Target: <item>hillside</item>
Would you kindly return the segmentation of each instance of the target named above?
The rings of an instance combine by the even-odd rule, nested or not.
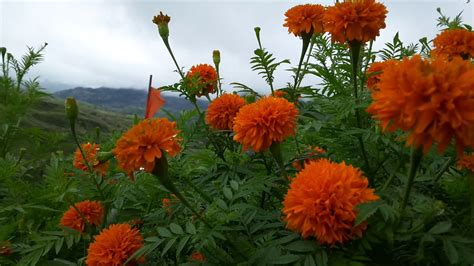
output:
[[[145,111],[147,92],[144,90],[140,90],[124,88],[113,89],[111,88],[102,87],[94,89],[92,88],[77,87],[72,89],[64,90],[54,93],[54,96],[63,99],[71,96],[76,98],[77,100],[95,105],[99,107],[121,113],[142,115]],[[193,109],[193,105],[188,101],[186,99],[174,96],[162,95],[166,102],[162,109],[172,113],[178,113],[182,110],[186,110]],[[204,109],[207,107],[207,102],[198,100],[198,105]]]

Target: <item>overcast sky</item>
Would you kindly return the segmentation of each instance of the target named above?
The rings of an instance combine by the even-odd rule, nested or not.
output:
[[[171,16],[170,29],[170,41],[178,61],[186,70],[194,64],[205,63],[212,64],[212,50],[217,49],[221,51],[221,74],[226,89],[230,88],[228,84],[235,81],[247,84],[260,91],[266,90],[265,82],[250,70],[249,60],[257,46],[253,28],[260,25],[263,45],[280,59],[289,59],[295,65],[300,52],[300,40],[289,34],[283,26],[285,11],[295,5],[309,1],[172,1],[68,0],[0,0],[0,46],[4,46],[17,57],[23,54],[27,46],[37,47],[45,42],[49,44],[45,51],[45,61],[35,68],[31,75],[40,76],[43,86],[53,89],[78,86],[101,87],[129,87],[146,90],[149,74],[154,74],[154,85],[158,87],[176,82],[179,78],[155,26],[151,21],[153,16],[161,11]],[[424,0],[407,1],[395,0],[383,1],[388,9],[387,25],[375,43],[378,48],[391,39],[398,30],[403,41],[415,42],[422,37],[432,38],[437,34],[436,21],[437,15],[436,8],[441,7],[444,13],[451,17],[462,11],[464,22],[473,24],[474,5],[463,0],[428,1]],[[291,74],[282,70],[276,73],[276,87],[283,87]],[[312,1],[308,3],[330,4],[334,1]]]

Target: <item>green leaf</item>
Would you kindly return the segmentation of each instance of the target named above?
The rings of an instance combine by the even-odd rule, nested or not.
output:
[[[227,188],[229,187],[224,187],[223,190],[224,195],[228,200],[232,200],[233,196],[233,194],[231,190],[232,189]]]
[[[451,229],[452,225],[451,221],[443,221],[438,223],[429,230],[429,233],[434,234],[442,234],[447,232]]]
[[[186,224],[186,232],[190,234],[196,234],[196,229],[194,225],[193,223],[192,225],[192,223],[188,221]]]
[[[327,266],[328,264],[328,257],[326,252],[321,250],[321,251],[316,254],[316,265],[321,266]]]
[[[173,223],[171,223],[170,226],[171,231],[175,234],[176,234],[180,235],[184,233],[183,230],[180,225]]]
[[[291,243],[285,247],[288,250],[298,252],[308,252],[315,251],[316,248],[314,242],[312,241],[304,241],[300,240]]]
[[[301,256],[290,254],[286,255],[285,255],[274,258],[267,260],[267,264],[281,265],[285,265],[290,264],[299,260]]]
[[[381,204],[380,200],[375,202],[373,202],[365,204],[361,204],[357,206],[357,208],[359,211],[358,216],[357,214],[356,220],[354,226],[356,226],[360,224],[364,221],[365,221],[375,213],[378,209]]]
[[[449,260],[451,264],[455,264],[458,263],[459,259],[459,255],[456,249],[450,240],[444,239],[443,240],[443,245],[444,251]]]
[[[191,236],[189,235],[181,239],[177,247],[176,254],[176,258],[178,258],[181,252],[186,244],[189,240]]]
[[[304,266],[316,266],[316,264],[314,260],[312,255],[307,255],[304,262]]]
[[[164,237],[167,237],[168,238],[172,236],[171,232],[167,229],[162,227],[158,227],[157,230],[158,234]]]
[[[232,180],[231,179],[230,184],[231,188],[235,191],[237,191],[239,189],[239,185],[236,181]]]
[[[165,246],[162,252],[162,257],[166,254],[169,249],[173,246],[177,239],[177,237],[175,237],[171,239],[170,240]]]

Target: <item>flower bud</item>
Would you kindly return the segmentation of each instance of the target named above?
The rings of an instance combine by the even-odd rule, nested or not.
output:
[[[67,117],[70,121],[72,123],[74,123],[76,120],[78,116],[78,107],[75,98],[71,97],[68,97],[65,102],[65,109]]]
[[[213,61],[216,66],[218,66],[220,62],[220,51],[218,50],[214,50],[213,53]]]
[[[153,17],[153,23],[154,23],[158,26],[158,30],[161,37],[165,40],[167,40],[169,35],[169,31],[168,24],[170,21],[170,17],[160,11],[160,14]]]

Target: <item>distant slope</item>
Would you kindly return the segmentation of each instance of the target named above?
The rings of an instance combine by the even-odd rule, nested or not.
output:
[[[127,89],[123,88],[117,89],[107,88],[103,87],[95,89],[91,88],[78,87],[76,88],[54,92],[54,96],[63,99],[71,96],[76,98],[77,100],[89,103],[94,105],[121,113],[143,115],[145,109],[147,93],[145,90]],[[187,110],[195,108],[190,102],[183,98],[171,96],[163,96],[166,102],[163,108],[172,113],[177,113],[183,110]],[[203,101],[198,101],[199,106],[204,109],[207,107],[207,102]]]

